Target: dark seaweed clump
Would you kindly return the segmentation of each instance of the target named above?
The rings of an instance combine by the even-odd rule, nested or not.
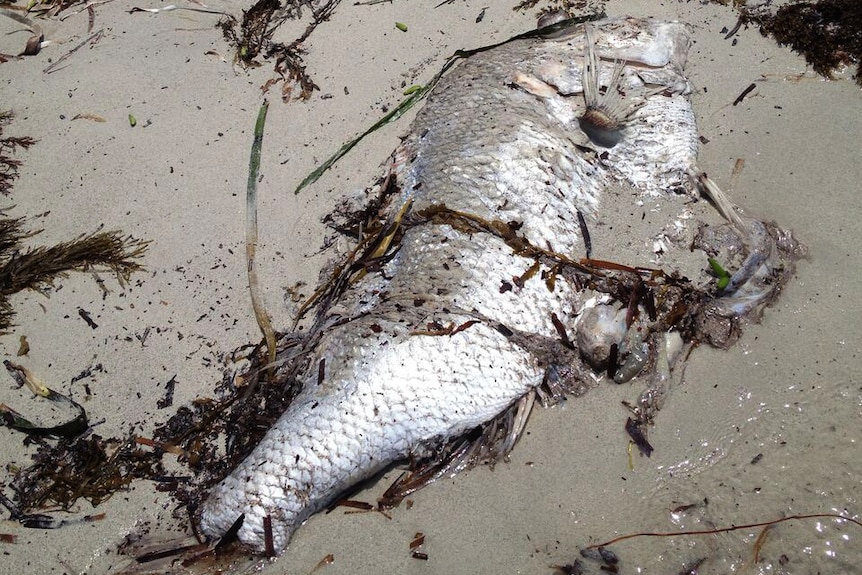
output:
[[[773,15],[743,14],[746,19],[760,26],[761,33],[772,36],[779,44],[790,46],[793,50],[803,55],[816,72],[826,77],[831,77],[832,72],[840,66],[855,63],[857,67],[854,77],[856,83],[862,86],[862,0],[820,0],[816,2],[803,2],[783,6]]]
[[[580,13],[587,13],[591,12],[596,13],[604,11],[604,1],[595,2],[592,0],[548,0],[544,2],[541,0],[522,0],[512,10],[523,12],[536,7],[541,3],[545,4],[538,11],[537,17],[553,12],[560,11],[565,11],[571,14]]]
[[[14,181],[18,176],[18,169],[21,165],[21,161],[11,156],[20,148],[25,150],[37,142],[33,138],[27,137],[4,137],[4,129],[11,121],[13,116],[11,112],[7,111],[0,111],[0,192],[5,196],[10,193]]]
[[[252,360],[253,368],[242,379],[241,387],[237,387],[237,380],[227,375],[217,391],[221,399],[198,399],[188,406],[183,406],[163,424],[156,427],[152,438],[141,437],[131,432],[124,438],[103,438],[88,430],[83,434],[53,439],[29,434],[25,441],[39,445],[30,465],[12,469],[12,478],[5,483],[14,495],[10,500],[0,493],[0,502],[12,512],[12,518],[30,527],[55,528],[67,524],[68,520],[55,520],[39,513],[46,509],[69,511],[76,508],[81,498],[95,507],[137,480],[154,481],[157,490],[170,493],[180,505],[178,513],[187,507],[193,509],[206,489],[220,480],[249,453],[284,410],[296,391],[291,385],[275,385],[266,380],[267,353],[263,344],[236,350],[237,357],[246,355]],[[179,464],[179,472],[166,469],[165,456]],[[280,347],[295,345],[289,335],[280,340]]]
[[[103,438],[95,434],[84,437],[62,439],[56,445],[42,440],[31,465],[18,471],[10,486],[15,493],[16,508],[25,513],[30,513],[47,508],[57,508],[69,511],[81,497],[94,507],[108,499],[117,491],[126,488],[136,477],[160,478],[166,475],[160,459],[131,441]]]
[[[246,68],[259,66],[258,55],[267,59],[274,58],[277,77],[270,80],[261,88],[265,91],[278,82],[282,82],[282,100],[288,102],[293,95],[294,88],[299,87],[298,98],[304,100],[310,98],[313,91],[319,89],[308,72],[303,58],[306,53],[304,44],[317,26],[329,19],[341,0],[288,0],[283,4],[277,0],[259,0],[248,10],[244,10],[242,20],[237,28],[237,21],[232,18],[223,19],[218,25],[222,30],[225,39],[236,48],[235,60]],[[288,44],[273,41],[272,37],[276,30],[287,20],[295,20],[302,17],[304,8],[312,13],[312,19],[301,36]]]
[[[0,333],[5,332],[12,324],[14,313],[9,299],[13,294],[26,289],[46,289],[57,279],[72,271],[109,270],[115,274],[121,283],[127,280],[131,273],[142,269],[138,261],[146,250],[147,243],[116,232],[97,232],[51,246],[28,248],[23,247],[23,242],[40,232],[27,230],[24,218],[9,218],[0,210]],[[37,141],[29,137],[4,137],[4,127],[11,122],[13,115],[10,111],[0,111],[0,193],[8,196],[17,177],[21,161],[10,156],[19,149],[27,149]]]

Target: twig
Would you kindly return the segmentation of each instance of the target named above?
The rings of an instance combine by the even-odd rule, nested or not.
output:
[[[671,532],[646,532],[627,534],[604,542],[591,545],[585,549],[593,549],[609,546],[625,540],[642,537],[667,537],[701,535],[715,534],[770,526],[787,521],[802,519],[821,518],[829,518],[840,519],[848,521],[862,527],[862,522],[842,515],[829,513],[819,513],[815,514],[807,514],[793,515],[769,521],[713,529]]]
[[[148,8],[132,7],[128,13],[145,12],[156,14],[159,13],[179,10],[183,10],[209,14],[213,14],[225,16],[229,18],[234,18],[231,14],[223,11],[206,8],[183,7],[174,5],[170,5],[160,8]]]
[[[43,73],[49,74],[56,70],[57,67],[74,53],[81,48],[89,43],[95,43],[100,39],[105,29],[100,29],[78,45],[62,56],[56,61],[44,69]]]
[[[734,101],[732,105],[736,106],[743,101],[748,94],[756,88],[756,84],[752,82],[749,86],[744,89]]]
[[[112,0],[94,0],[86,3],[84,7],[79,10],[71,12],[68,12],[59,18],[60,21],[64,21],[69,18],[83,12],[92,10],[96,6],[114,1]]]

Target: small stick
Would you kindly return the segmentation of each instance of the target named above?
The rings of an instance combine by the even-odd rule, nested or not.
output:
[[[586,549],[593,549],[601,547],[606,547],[625,540],[642,537],[666,537],[715,534],[770,526],[787,521],[800,519],[823,518],[829,518],[840,519],[851,522],[862,527],[862,522],[856,520],[842,515],[830,513],[817,513],[815,514],[805,514],[793,515],[774,520],[714,529],[670,532],[645,532],[629,534],[617,537],[608,541],[588,546]]]
[[[746,87],[734,101],[732,105],[736,106],[744,100],[746,96],[756,88],[756,83],[752,83],[747,87]]]
[[[265,539],[265,556],[271,558],[276,556],[273,539],[272,524],[272,519],[270,515],[265,515],[263,524]]]
[[[592,243],[590,235],[585,218],[581,211],[579,209],[577,212],[577,216],[584,243],[585,244],[586,258],[590,260],[592,253]]]
[[[101,29],[73,48],[68,52],[59,58],[53,63],[44,69],[43,73],[49,74],[56,70],[58,65],[68,58],[78,50],[89,43],[95,43],[100,39],[105,29]]]

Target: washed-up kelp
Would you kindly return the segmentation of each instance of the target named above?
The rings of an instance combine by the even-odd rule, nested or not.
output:
[[[19,148],[25,150],[37,142],[33,138],[25,137],[4,136],[4,129],[11,121],[14,115],[9,111],[0,111],[0,192],[5,196],[9,194],[15,180],[19,176],[18,169],[22,162],[12,156]]]
[[[116,231],[100,231],[51,246],[25,247],[24,242],[40,232],[27,230],[25,219],[9,217],[0,211],[0,332],[6,331],[12,324],[14,313],[9,297],[25,289],[47,289],[57,279],[72,271],[92,271],[107,270],[115,274],[121,284],[127,280],[131,273],[142,269],[139,261],[146,250],[148,242],[139,240]],[[12,112],[0,112],[0,192],[8,196],[22,161],[9,156],[19,148],[26,149],[36,142],[30,137],[3,137],[3,129],[12,119]]]
[[[303,44],[319,24],[328,19],[341,0],[289,0],[283,5],[277,0],[259,0],[248,11],[244,10],[242,19],[237,32],[237,21],[232,18],[225,18],[219,24],[226,40],[235,46],[236,52],[235,60],[244,66],[253,67],[259,66],[258,56],[269,58],[276,57],[275,71],[279,76],[265,83],[264,90],[279,81],[283,82],[282,91],[282,98],[285,102],[291,99],[295,87],[299,87],[299,99],[308,99],[314,90],[319,89],[307,71],[303,58],[305,51]],[[304,9],[309,10],[314,17],[302,35],[289,44],[272,41],[272,36],[281,24],[290,19],[297,19],[301,17]]]
[[[819,0],[815,2],[800,2],[784,5],[776,11],[769,10],[768,6],[757,8],[740,7],[740,24],[751,23],[759,26],[761,33],[773,37],[780,45],[787,45],[804,57],[817,73],[831,79],[834,70],[842,66],[856,64],[854,78],[857,84],[862,85],[862,3],[857,0]]]
[[[41,426],[7,405],[0,406],[3,424],[26,433],[29,440],[40,442],[41,446],[31,466],[19,471],[12,485],[17,501],[3,500],[15,519],[34,527],[56,527],[64,524],[30,512],[50,505],[66,508],[80,497],[85,497],[95,505],[126,484],[134,474],[142,474],[133,449],[126,444],[92,435],[82,438],[88,427],[84,409],[77,403],[45,386],[26,368],[7,361],[5,366],[20,385],[27,385],[35,394],[55,403],[71,406],[77,414],[61,425]],[[122,285],[132,273],[142,269],[140,261],[149,243],[114,231],[100,231],[50,246],[28,247],[23,243],[40,232],[27,230],[25,218],[14,218],[0,212],[0,332],[10,329],[15,315],[10,298],[24,289],[47,290],[60,278],[72,271],[111,271]],[[0,191],[8,196],[22,161],[9,156],[12,152],[30,147],[36,141],[28,137],[3,137],[3,129],[13,118],[11,111],[0,114]],[[45,436],[62,438],[52,446]],[[85,311],[79,310],[83,318],[88,319]]]

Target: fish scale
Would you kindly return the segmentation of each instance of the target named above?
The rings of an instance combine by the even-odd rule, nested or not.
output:
[[[354,485],[409,455],[424,455],[501,415],[549,380],[570,378],[579,391],[601,380],[560,335],[559,329],[576,329],[586,307],[597,305],[596,291],[585,289],[583,278],[554,271],[561,261],[571,267],[586,251],[579,213],[592,225],[604,225],[602,200],[635,205],[639,198],[670,198],[692,189],[688,179],[695,170],[697,131],[689,99],[690,87],[682,72],[691,32],[685,24],[620,18],[593,23],[589,38],[582,25],[572,25],[562,37],[517,39],[468,58],[440,80],[385,168],[386,193],[375,220],[398,231],[384,256],[358,273],[348,265],[338,278],[346,288],[318,302],[315,322],[307,337],[309,358],[296,376],[302,390],[250,455],[208,495],[199,512],[200,529],[209,538],[221,537],[242,514],[239,540],[260,552],[266,548],[265,517],[271,518],[273,547],[281,553],[301,523]],[[584,53],[589,39],[600,58],[597,86],[608,86],[618,65],[621,80],[598,98],[625,118],[620,144],[608,149],[594,144],[578,126],[590,100],[584,93]],[[615,241],[628,246],[646,244],[649,238],[618,236]],[[626,184],[626,193],[604,194],[611,184]],[[640,264],[656,255],[645,249]],[[646,330],[636,340],[647,347]],[[591,341],[580,332],[577,341]],[[613,312],[609,318],[631,315]]]

